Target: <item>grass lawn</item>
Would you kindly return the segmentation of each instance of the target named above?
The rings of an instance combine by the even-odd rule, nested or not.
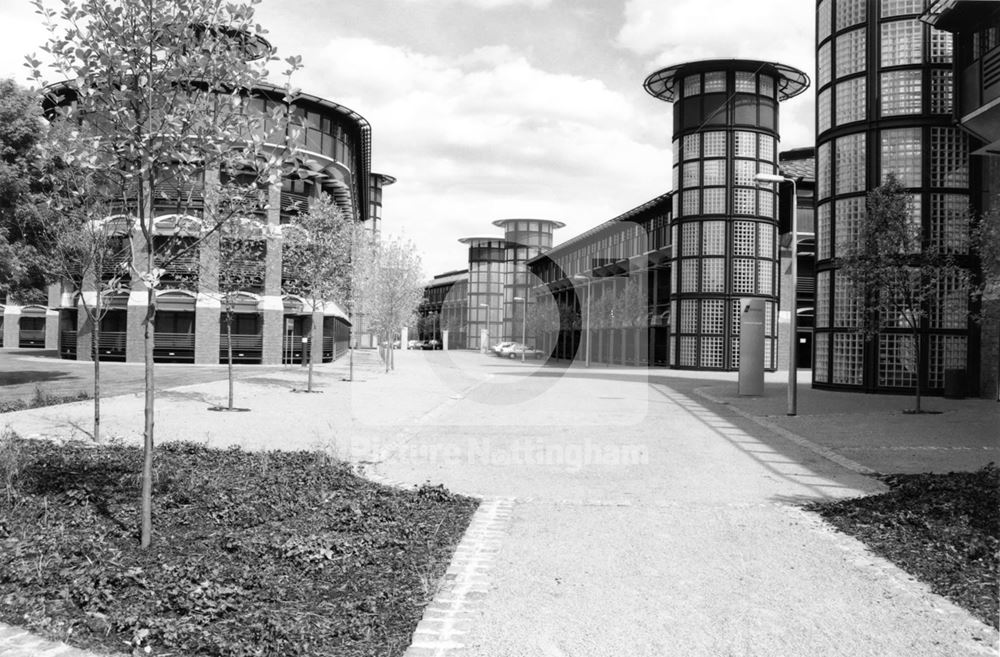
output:
[[[94,651],[172,656],[329,655],[402,655],[478,503],[430,485],[407,492],[375,484],[353,474],[347,465],[313,452],[250,453],[237,450],[214,450],[190,443],[159,445],[155,456],[154,543],[147,551],[138,548],[140,450],[135,448],[66,446],[8,436],[0,437],[0,620]]]
[[[819,513],[840,530],[859,539],[875,552],[931,586],[933,591],[953,601],[993,627],[998,627],[998,596],[1000,582],[1000,470],[992,465],[974,473],[888,475],[881,478],[892,489],[884,494],[848,500],[810,505],[810,509]]]

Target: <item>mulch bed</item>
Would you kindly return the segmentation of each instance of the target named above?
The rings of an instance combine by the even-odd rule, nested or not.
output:
[[[214,450],[187,442],[159,445],[155,454],[153,546],[143,551],[138,542],[141,449],[122,447],[61,446],[0,436],[0,620],[95,651],[167,656],[336,655],[402,655],[410,638],[477,506],[477,501],[429,485],[408,492],[378,485],[357,476],[346,465],[314,452],[249,453],[237,450]]]
[[[809,508],[819,513],[838,529],[859,539],[873,551],[929,585],[933,591],[953,601],[993,627],[1000,627],[998,593],[1000,586],[1000,471],[992,464],[979,471],[942,474],[886,475],[881,478],[892,490],[883,494],[848,500],[812,504]]]

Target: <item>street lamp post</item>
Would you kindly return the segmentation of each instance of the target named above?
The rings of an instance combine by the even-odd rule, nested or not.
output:
[[[526,339],[526,317],[528,300],[526,296],[524,297],[513,297],[513,301],[523,301],[522,324],[522,344],[524,348],[522,351],[522,363],[525,363],[527,346]]]
[[[584,328],[586,340],[585,351],[585,367],[589,368],[591,360],[591,336],[590,329],[591,287],[592,279],[589,275],[577,274],[571,278],[578,280],[585,280],[587,283],[587,303],[585,321],[585,328]]]
[[[792,184],[791,246],[791,255],[790,272],[791,283],[789,357],[789,364],[787,396],[787,415],[794,417],[797,413],[797,349],[798,345],[797,326],[797,243],[798,239],[797,230],[797,190],[796,179],[774,174],[758,173],[755,177],[756,182],[767,183],[778,183],[787,182]]]

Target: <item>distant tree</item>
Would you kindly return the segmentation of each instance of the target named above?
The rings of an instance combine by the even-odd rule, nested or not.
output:
[[[648,321],[648,298],[643,280],[638,277],[630,277],[614,300],[612,309],[616,325],[623,328],[644,327]]]
[[[145,0],[136,3],[117,0],[62,0],[59,12],[47,8],[44,0],[33,0],[49,35],[42,47],[59,84],[48,88],[50,107],[68,122],[84,121],[90,130],[75,140],[65,155],[81,165],[104,171],[118,183],[112,200],[120,213],[136,219],[129,238],[141,240],[140,257],[132,261],[133,276],[147,289],[144,321],[145,373],[144,448],[141,501],[141,547],[149,547],[152,533],[152,476],[155,387],[153,357],[156,292],[169,263],[197,250],[199,239],[216,231],[220,226],[190,225],[184,247],[167,250],[160,259],[155,252],[156,219],[154,203],[172,202],[178,215],[196,214],[194,194],[206,173],[236,162],[253,169],[262,180],[277,181],[289,152],[266,144],[285,144],[287,113],[279,104],[270,118],[280,141],[265,136],[265,117],[243,109],[248,92],[264,83],[267,64],[275,59],[273,49],[257,38],[263,30],[254,20],[254,6],[260,0]],[[36,81],[44,87],[43,61],[31,55],[27,60]],[[287,77],[300,65],[298,57],[288,58]],[[293,91],[286,82],[285,101],[290,103]]]
[[[283,277],[283,293],[300,296],[305,300],[312,317],[323,312],[327,302],[335,300],[344,301],[350,296],[354,273],[352,269],[352,255],[355,227],[352,219],[343,212],[328,195],[323,194],[311,204],[308,210],[297,217],[283,232],[283,262],[288,275]],[[308,357],[308,378],[306,392],[313,392],[313,359]]]
[[[972,244],[974,253],[978,257],[980,268],[980,275],[975,293],[979,295],[981,301],[980,322],[984,324],[992,324],[997,327],[997,354],[1000,358],[1000,209],[994,209],[978,218],[973,224]],[[996,398],[1000,402],[1000,362],[991,365],[996,368],[997,382]],[[1000,208],[1000,196],[995,201],[996,207]]]
[[[528,306],[526,325],[528,335],[533,341],[533,346],[537,349],[546,337],[559,330],[559,308],[551,294],[542,294],[533,298]]]
[[[389,346],[384,355],[385,371],[394,367],[391,345],[393,339],[413,317],[423,297],[423,275],[420,258],[415,246],[411,241],[398,238],[383,239],[379,245],[370,244],[363,250],[356,250],[356,268],[358,284],[363,291],[364,312],[381,343]]]
[[[44,131],[38,94],[21,87],[11,79],[0,80],[0,299],[7,297],[22,303],[46,303],[45,272],[35,256],[39,243],[38,228],[44,225],[44,209],[36,206],[31,192],[37,191],[31,171],[37,157],[36,146]]]
[[[846,276],[863,309],[861,328],[868,340],[875,339],[888,328],[909,329],[911,344],[900,351],[905,367],[915,374],[915,413],[921,413],[921,389],[925,383],[920,364],[922,322],[938,299],[942,282],[946,281],[957,290],[968,290],[968,271],[956,264],[954,255],[924,239],[919,220],[915,217],[908,194],[892,173],[883,184],[868,193],[866,207],[866,217],[860,224],[856,241],[845,243],[841,257],[841,273]]]

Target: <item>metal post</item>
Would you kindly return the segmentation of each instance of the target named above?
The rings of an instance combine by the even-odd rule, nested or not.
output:
[[[592,286],[592,280],[588,278],[587,289],[586,330],[585,366],[589,368],[591,363],[591,344],[592,340],[591,327],[591,308]]]
[[[798,285],[797,266],[797,186],[794,178],[786,178],[792,185],[791,268],[791,284],[792,288],[791,301],[790,340],[788,387],[788,406],[787,415],[794,417],[797,413],[797,371],[798,367],[797,358],[798,345],[797,326],[797,289]]]
[[[775,183],[790,182],[792,186],[791,248],[790,279],[791,277],[790,325],[787,400],[787,415],[792,416],[797,415],[797,351],[798,347],[797,324],[797,189],[796,179],[775,174],[759,173],[754,177],[757,182]]]
[[[523,300],[522,327],[522,343],[524,347],[524,350],[522,350],[522,363],[524,363],[526,359],[526,351],[527,347],[526,338],[526,321],[527,305],[528,301],[526,295]]]

